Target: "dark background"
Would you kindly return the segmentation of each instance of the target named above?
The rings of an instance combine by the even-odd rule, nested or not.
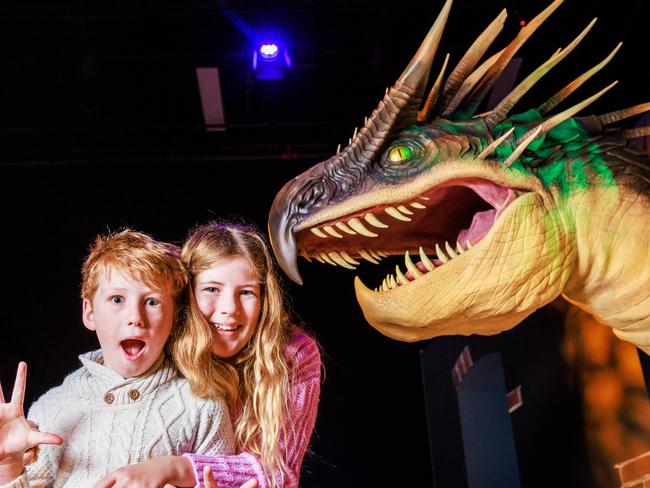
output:
[[[32,2],[9,0],[0,6],[0,196],[2,269],[0,375],[6,391],[20,359],[30,363],[28,403],[77,367],[77,354],[96,347],[95,335],[83,328],[80,318],[79,269],[90,241],[98,233],[129,226],[179,244],[190,227],[216,216],[241,216],[263,227],[274,195],[287,180],[330,155],[368,115],[405,66],[435,18],[442,2],[407,0],[396,2],[323,0],[319,1],[70,1]],[[325,265],[302,263],[303,288],[285,281],[296,312],[322,344],[326,372],[314,441],[303,471],[303,486],[431,486],[433,482],[419,353],[426,344],[404,344],[387,339],[366,325],[353,297],[352,274]],[[571,388],[570,375],[557,350],[562,334],[559,315],[543,310],[517,329],[493,338],[475,339],[477,350],[501,350],[511,385],[530,384],[529,408],[512,414],[524,486],[560,486],[553,470],[574,466],[571,486],[591,486],[584,450],[579,401]],[[562,109],[590,95],[616,78],[621,83],[586,112],[601,113],[648,101],[647,3],[643,0],[594,5],[582,0],[564,4],[522,49],[524,74],[529,72],[559,47],[567,45],[594,15],[601,18],[586,40],[516,107],[523,110],[540,102],[606,56],[620,39],[624,48],[603,72],[591,79]],[[547,5],[538,1],[456,1],[439,52],[451,52],[452,67],[476,36],[506,6],[510,17],[494,48],[503,46],[518,32],[520,20],[527,20]],[[295,66],[285,80],[257,82],[251,74],[249,41],[224,13],[226,6],[257,29],[274,25],[284,30]],[[219,66],[226,119],[225,132],[206,132],[203,122],[195,69],[202,66]],[[441,393],[441,404],[454,404]]]

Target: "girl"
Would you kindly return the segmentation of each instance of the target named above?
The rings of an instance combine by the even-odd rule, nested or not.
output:
[[[263,237],[256,229],[239,224],[215,221],[194,229],[182,248],[182,259],[192,278],[184,326],[172,341],[171,351],[176,363],[189,382],[195,395],[207,398],[224,396],[229,400],[238,455],[209,457],[193,454],[157,457],[147,462],[118,469],[97,484],[96,488],[125,486],[136,487],[161,487],[167,484],[181,487],[203,485],[204,472],[213,474],[219,488],[238,488],[248,480],[256,479],[260,488],[293,488],[298,486],[301,463],[314,427],[320,388],[321,361],[317,345],[312,338],[290,324],[273,262]],[[212,487],[212,479],[205,480]]]

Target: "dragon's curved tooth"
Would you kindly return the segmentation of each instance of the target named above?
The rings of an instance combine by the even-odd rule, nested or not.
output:
[[[381,292],[387,291],[388,287],[387,286],[386,278],[385,277],[381,284],[379,288]]]
[[[359,218],[355,217],[347,221],[347,223],[352,229],[358,233],[367,237],[378,237],[378,234],[374,233],[366,228]]]
[[[444,263],[447,263],[449,260],[449,258],[447,257],[437,243],[435,246],[435,249],[438,259]]]
[[[353,133],[352,140],[354,140],[355,139],[357,135],[358,129],[356,126]]]
[[[430,200],[430,198],[425,196],[420,196],[417,198],[419,198],[426,201],[426,200]]]
[[[357,233],[349,227],[343,222],[336,222],[335,226],[342,231],[350,235],[356,235]]]
[[[352,138],[348,138],[348,146],[350,146],[352,142]]]
[[[373,213],[366,213],[364,217],[364,220],[371,225],[378,228],[388,228],[389,226],[380,221]]]
[[[353,270],[356,269],[356,268],[347,262],[343,258],[338,252],[334,251],[332,251],[327,254],[334,262],[342,267]]]
[[[325,263],[330,264],[334,266],[337,266],[337,264],[329,257],[327,253],[321,251],[318,255],[320,256],[320,257]]]
[[[386,207],[384,210],[387,214],[398,220],[409,222],[411,221],[411,219],[403,214],[398,210],[394,207]]]
[[[456,241],[456,249],[458,253],[458,254],[462,254],[466,251],[465,250],[462,246],[459,241]]]
[[[334,237],[339,238],[343,238],[343,236],[334,229],[331,225],[326,225],[328,226],[324,226],[323,229],[326,233]]]
[[[312,262],[312,257],[310,257],[307,253],[303,253],[305,254],[301,254],[303,255],[301,256],[309,262]]]
[[[418,202],[413,202],[409,204],[411,205],[410,206],[417,209],[426,209],[426,206]]]
[[[466,242],[466,246],[467,250],[471,249],[473,247],[470,241],[468,239]]]
[[[364,118],[364,126],[367,125],[368,118],[366,115]]]
[[[369,254],[374,258],[379,261],[381,261],[382,257],[374,250],[370,249],[368,249]]]
[[[314,227],[313,227],[309,229],[312,233],[321,238],[326,238],[329,237],[318,228]]]
[[[432,271],[436,267],[428,257],[421,246],[419,248],[419,256],[421,261],[424,265],[428,271]]]
[[[457,254],[447,241],[445,241],[445,248],[447,252],[447,253],[451,259],[457,257]]]
[[[408,280],[402,272],[399,267],[399,265],[396,265],[395,269],[396,273],[396,280],[399,285],[404,285],[408,283],[409,282]]]
[[[320,258],[320,254],[314,254],[316,255],[312,256],[320,262],[324,264],[326,263],[322,258],[321,256]]]
[[[336,154],[338,155],[340,152],[341,148],[341,144],[339,143],[337,146]]]
[[[405,253],[405,264],[407,269],[411,274],[414,278],[418,278],[422,276],[423,276],[423,274],[417,267],[413,262],[410,257],[410,255],[408,249]]]
[[[352,265],[358,265],[361,263],[360,262],[351,257],[346,251],[340,251],[339,253],[345,261]]]
[[[380,257],[385,258],[389,256],[388,254],[383,251],[375,251]]]
[[[397,287],[398,286],[397,282],[395,278],[392,274],[389,274],[388,277],[388,284],[390,289],[393,289]]]
[[[359,250],[358,251],[359,255],[366,260],[374,264],[379,264],[379,261],[378,261],[374,258],[366,251],[362,249],[361,249]]]
[[[399,205],[397,208],[400,212],[406,215],[413,215],[413,212],[405,206],[403,205]]]

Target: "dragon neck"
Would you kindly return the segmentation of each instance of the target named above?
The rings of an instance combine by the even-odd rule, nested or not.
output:
[[[580,307],[603,323],[612,327],[617,336],[634,344],[650,355],[650,259],[650,198],[621,185],[574,192],[567,200],[569,213],[573,218],[576,240],[576,258],[575,269],[564,289],[563,296],[570,302]]]

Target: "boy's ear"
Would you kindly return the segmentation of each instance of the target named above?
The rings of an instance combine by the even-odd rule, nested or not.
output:
[[[91,301],[88,299],[84,299],[82,305],[82,319],[84,324],[86,328],[92,331],[96,331],[96,327],[94,319],[94,314]]]

